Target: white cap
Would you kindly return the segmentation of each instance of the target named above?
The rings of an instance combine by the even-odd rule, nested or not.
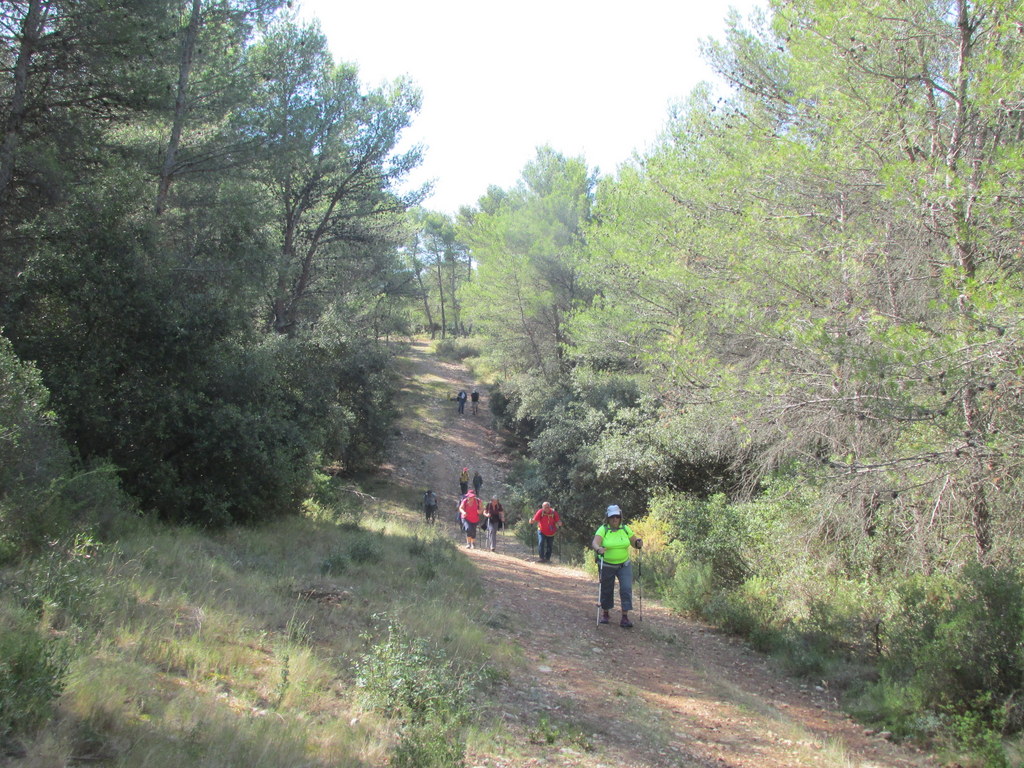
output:
[[[607,508],[606,517],[619,516],[623,515],[618,505],[611,505]]]

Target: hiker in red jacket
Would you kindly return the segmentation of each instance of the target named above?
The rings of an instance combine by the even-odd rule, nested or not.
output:
[[[535,514],[532,521],[538,524],[538,553],[540,562],[550,562],[551,558],[554,537],[561,526],[560,515],[546,500]]]
[[[477,526],[479,524],[481,515],[481,507],[480,502],[474,491],[470,490],[460,504],[459,508],[462,525],[466,535],[466,547],[469,549],[475,549],[475,542]]]

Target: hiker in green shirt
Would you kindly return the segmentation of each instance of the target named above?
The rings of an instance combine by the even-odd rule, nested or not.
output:
[[[598,623],[609,624],[609,611],[613,607],[615,580],[619,579],[619,591],[621,614],[620,627],[629,628],[634,626],[627,615],[632,608],[632,569],[629,557],[629,546],[642,549],[642,540],[633,533],[629,526],[622,524],[622,513],[618,505],[610,505],[606,512],[606,522],[597,531],[591,544],[599,557],[600,589],[600,602],[601,614]]]

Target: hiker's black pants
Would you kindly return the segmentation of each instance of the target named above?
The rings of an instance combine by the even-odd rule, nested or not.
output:
[[[616,578],[619,582],[620,608],[624,611],[632,611],[632,585],[633,581],[631,563],[628,561],[621,564],[599,564],[600,582],[600,605],[603,610],[610,610],[614,604],[614,590]]]

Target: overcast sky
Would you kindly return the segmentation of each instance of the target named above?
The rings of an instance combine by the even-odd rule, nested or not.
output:
[[[361,80],[368,88],[407,74],[423,92],[423,108],[406,134],[406,142],[425,146],[425,159],[413,182],[435,181],[435,193],[424,206],[453,214],[462,205],[473,205],[489,186],[512,187],[538,146],[547,144],[568,157],[581,156],[607,176],[635,152],[647,150],[665,126],[670,105],[683,99],[699,81],[713,79],[697,50],[701,38],[721,39],[729,6],[746,16],[758,0],[631,0],[519,0],[513,4],[476,0],[298,0],[304,18],[318,17],[336,60],[358,63]]]

